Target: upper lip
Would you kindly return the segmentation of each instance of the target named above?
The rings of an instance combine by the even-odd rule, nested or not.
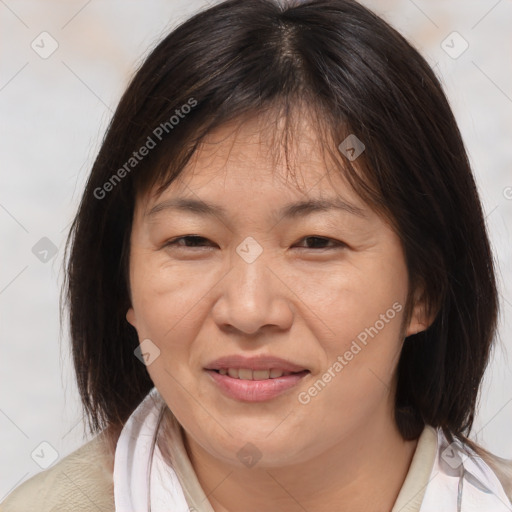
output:
[[[207,370],[218,370],[222,368],[239,368],[257,370],[264,370],[273,368],[291,372],[298,372],[306,370],[308,369],[303,366],[299,365],[275,356],[262,356],[248,357],[240,355],[232,355],[219,358],[207,364],[205,368]]]

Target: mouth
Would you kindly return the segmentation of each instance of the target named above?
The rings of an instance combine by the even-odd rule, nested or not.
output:
[[[219,390],[228,397],[235,400],[245,402],[261,402],[270,400],[297,386],[310,372],[308,370],[294,371],[289,371],[279,368],[257,369],[227,367],[229,368],[209,369],[204,369],[210,376],[217,390]]]
[[[254,380],[256,381],[279,378],[285,376],[294,375],[306,372],[309,370],[303,370],[295,372],[289,371],[279,368],[260,369],[256,370],[249,368],[236,368],[230,367],[228,368],[212,369],[206,371],[214,371],[221,375],[228,376],[234,379],[249,380]]]

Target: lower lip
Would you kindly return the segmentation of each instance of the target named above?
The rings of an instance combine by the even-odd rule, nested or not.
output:
[[[206,370],[213,380],[226,395],[237,400],[249,402],[260,402],[269,400],[294,387],[310,372],[306,370],[302,372],[285,376],[270,379],[260,380],[245,380],[231,377],[228,375],[222,375],[216,371],[212,370]]]

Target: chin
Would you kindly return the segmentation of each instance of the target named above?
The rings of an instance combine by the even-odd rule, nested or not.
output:
[[[295,439],[294,441],[292,436],[277,436],[271,439],[267,434],[262,435],[258,432],[253,436],[248,429],[243,436],[234,436],[227,439],[222,439],[212,440],[209,444],[214,447],[214,451],[209,452],[213,457],[224,460],[230,464],[242,468],[267,469],[302,463],[305,461],[305,453],[302,449],[302,445]]]

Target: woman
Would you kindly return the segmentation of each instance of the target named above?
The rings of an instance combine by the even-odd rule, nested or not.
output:
[[[356,2],[348,0],[311,0],[281,3],[270,0],[230,0],[199,13],[169,34],[144,62],[120,102],[90,176],[70,234],[67,286],[74,360],[80,392],[95,438],[65,459],[19,486],[2,505],[2,510],[70,510],[250,512],[263,509],[281,511],[511,511],[512,465],[469,442],[478,393],[496,330],[497,294],[492,259],[479,198],[460,134],[439,82],[423,58],[390,26]]]

